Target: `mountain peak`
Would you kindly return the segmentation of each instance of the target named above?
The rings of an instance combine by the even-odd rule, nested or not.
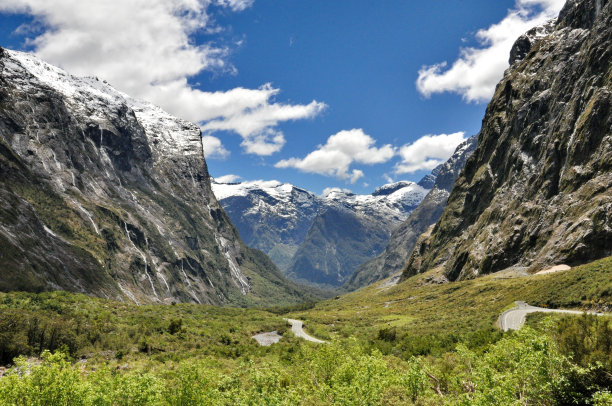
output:
[[[406,181],[400,181],[388,184],[378,187],[372,194],[372,196],[382,196],[389,195],[403,188],[408,187],[415,184],[414,182]]]
[[[15,253],[3,261],[0,284],[3,290],[21,289],[32,290],[62,289],[135,302],[192,302],[216,304],[278,303],[278,299],[290,301],[301,294],[295,285],[285,280],[267,258],[245,246],[212,192],[199,127],[167,113],[153,104],[132,98],[96,78],[74,76],[27,53],[4,50],[0,54],[0,159],[2,174],[0,178],[0,239],[6,243],[3,252]],[[269,285],[281,296],[270,297]]]

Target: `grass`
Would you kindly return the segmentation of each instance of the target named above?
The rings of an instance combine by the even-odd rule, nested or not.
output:
[[[521,300],[533,305],[555,308],[603,309],[612,307],[612,256],[568,271],[544,275],[504,278],[498,273],[471,280],[435,285],[425,285],[426,275],[418,275],[397,286],[382,288],[377,284],[334,299],[317,303],[312,309],[290,313],[290,317],[303,319],[325,330],[333,337],[347,337],[353,335],[366,339],[375,337],[379,329],[391,326],[400,328],[406,333],[419,335],[443,332],[461,333],[494,328],[499,314],[514,306],[514,301]]]
[[[264,309],[244,309],[188,304],[139,306],[64,292],[30,293],[0,293],[0,355],[5,366],[20,353],[33,359],[18,358],[16,366],[0,379],[0,399],[12,404],[31,404],[23,398],[40,392],[40,404],[182,404],[271,404],[344,404],[394,405],[399,404],[513,404],[517,391],[529,386],[529,395],[544,398],[529,404],[551,404],[547,399],[556,398],[552,404],[577,404],[576,400],[612,399],[605,390],[612,364],[612,317],[532,316],[523,331],[503,333],[493,328],[498,315],[517,299],[540,305],[603,308],[610,305],[609,285],[612,280],[612,257],[564,273],[503,279],[497,274],[474,280],[437,285],[424,285],[427,275],[418,275],[395,287],[374,286],[323,302]],[[331,343],[318,346],[292,336],[288,328],[285,317],[304,319],[306,332]],[[276,330],[284,335],[279,344],[261,348],[251,337],[257,333]],[[529,373],[542,367],[547,368],[545,375]],[[62,359],[61,351],[70,355],[69,360]],[[59,394],[70,400],[58,402]],[[483,379],[493,373],[496,379]],[[59,352],[51,355],[46,349]]]

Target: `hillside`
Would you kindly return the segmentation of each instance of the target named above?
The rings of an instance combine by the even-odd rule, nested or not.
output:
[[[61,292],[0,294],[0,360],[4,365],[12,356],[23,354],[31,358],[17,358],[13,367],[0,374],[0,401],[6,404],[21,403],[63,404],[214,405],[256,404],[315,405],[362,404],[365,397],[371,405],[400,404],[511,404],[527,397],[532,405],[609,404],[610,373],[612,366],[610,339],[612,318],[590,316],[530,317],[529,326],[517,332],[503,333],[493,327],[498,315],[518,297],[538,305],[610,308],[612,257],[562,273],[539,276],[493,275],[473,280],[437,285],[425,284],[422,274],[396,286],[374,285],[301,311],[278,308],[267,311],[188,304],[139,306]],[[313,344],[293,336],[282,317],[301,317],[309,333],[331,341],[327,344]],[[256,333],[277,330],[283,339],[271,346],[261,348],[252,337]],[[64,348],[54,354],[43,351]]]
[[[187,302],[242,305],[261,303],[295,302],[304,298],[303,290],[286,280],[264,254],[246,247],[213,194],[202,147],[202,136],[197,126],[169,115],[151,104],[132,99],[95,78],[75,77],[28,54],[0,49],[0,291],[21,290],[38,291],[59,289],[136,302]]]
[[[394,327],[399,335],[414,336],[460,336],[482,330],[494,329],[499,315],[517,301],[524,301],[530,304],[552,308],[595,310],[608,312],[612,311],[612,256],[567,271],[541,275],[529,275],[512,270],[472,279],[448,283],[436,283],[437,277],[435,271],[417,275],[397,284],[393,284],[386,280],[339,297],[335,299],[319,302],[312,309],[290,313],[291,317],[305,320],[312,329],[325,331],[328,337],[346,337],[355,335],[364,338],[374,338],[380,329]]]
[[[445,211],[429,237],[414,251],[404,272],[404,278],[435,268],[448,280],[464,279],[499,271],[509,267],[522,267],[534,270],[557,264],[575,265],[612,255],[612,112],[612,3],[605,1],[571,1],[567,2],[557,20],[533,29],[516,41],[510,57],[511,63],[487,108],[476,151],[468,161],[449,198]]]
[[[351,291],[386,278],[393,274],[400,272],[404,267],[412,250],[417,242],[417,238],[431,226],[436,223],[442,214],[448,197],[458,176],[465,165],[466,161],[476,148],[477,136],[473,136],[459,145],[453,155],[443,164],[434,169],[428,178],[433,182],[428,193],[418,207],[412,211],[406,220],[392,232],[388,244],[383,252],[375,258],[360,265],[345,283],[345,287]]]

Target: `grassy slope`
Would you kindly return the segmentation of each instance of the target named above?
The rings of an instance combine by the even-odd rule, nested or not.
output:
[[[67,342],[77,357],[85,355],[112,359],[118,351],[134,359],[141,359],[143,347],[148,360],[165,361],[208,355],[234,358],[246,354],[260,354],[271,350],[259,348],[251,337],[255,333],[275,330],[284,331],[286,327],[283,317],[304,319],[307,332],[325,339],[340,339],[351,336],[368,341],[380,339],[380,330],[393,328],[398,335],[421,336],[440,334],[468,335],[483,330],[493,330],[499,314],[516,300],[523,300],[535,305],[570,308],[612,308],[612,256],[565,272],[546,275],[502,279],[499,275],[491,275],[473,280],[436,285],[424,285],[427,275],[414,277],[397,286],[381,288],[379,284],[336,298],[314,304],[264,310],[227,308],[188,304],[139,306],[62,292],[32,293],[0,293],[0,329],[3,340],[28,352],[28,332],[35,323],[49,335],[54,331],[61,337],[57,343]],[[169,334],[171,320],[181,320],[182,326],[178,334]],[[295,338],[280,341],[294,346]],[[12,329],[14,336],[7,335]]]
[[[66,345],[75,358],[86,357],[94,364],[110,361],[125,361],[152,364],[209,356],[232,360],[246,353],[257,354],[260,349],[250,336],[261,331],[286,330],[286,323],[281,316],[255,309],[242,309],[190,304],[139,306],[64,292],[48,292],[37,294],[21,292],[0,294],[0,353],[6,359],[5,352],[12,348],[23,354],[36,355],[39,340],[30,338],[36,334],[44,338],[46,348],[54,349]],[[171,328],[172,321],[180,323],[180,327]],[[57,337],[53,342],[51,336]]]
[[[50,362],[44,353],[40,369],[23,360],[0,381],[0,399],[12,404],[33,403],[22,396],[50,396],[57,392],[76,399],[83,392],[89,400],[83,404],[185,404],[243,405],[264,404],[310,405],[347,404],[395,405],[400,404],[510,404],[526,386],[528,396],[541,396],[528,404],[551,404],[549,397],[556,396],[554,404],[572,404],[574,398],[585,400],[609,383],[611,317],[579,320],[570,315],[564,327],[553,328],[565,355],[580,349],[581,363],[605,361],[607,366],[582,370],[576,375],[572,366],[563,362],[554,343],[543,335],[550,324],[543,324],[538,333],[530,329],[503,334],[492,329],[498,314],[515,300],[522,299],[535,304],[610,307],[612,286],[612,257],[564,273],[509,279],[484,278],[442,285],[422,285],[428,275],[421,275],[392,288],[371,287],[326,302],[270,311],[187,304],[138,306],[63,292],[31,293],[0,293],[0,355],[5,364],[17,354],[40,356],[40,348],[62,349],[81,361],[66,363]],[[317,346],[291,336],[281,314],[307,319],[307,332],[333,341],[330,345]],[[260,348],[251,337],[257,332],[279,330],[285,337],[276,345]],[[543,375],[528,374],[543,364]],[[42,404],[79,404],[71,401],[46,403]],[[30,376],[19,372],[32,367]],[[561,337],[566,328],[571,336]]]
[[[382,288],[380,283],[334,299],[319,303],[310,310],[291,313],[291,317],[304,319],[311,327],[326,336],[357,336],[372,339],[381,328],[395,327],[410,334],[432,334],[442,332],[466,333],[494,327],[500,313],[519,299],[534,305],[569,308],[612,308],[612,256],[565,272],[538,276],[514,277],[495,274],[471,280],[436,285],[424,284],[429,275],[418,275],[396,286]]]

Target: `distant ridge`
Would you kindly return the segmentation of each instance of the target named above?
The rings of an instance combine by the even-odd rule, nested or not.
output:
[[[340,190],[330,190],[322,197],[290,184],[273,181],[255,181],[239,183],[221,183],[213,181],[212,186],[215,194],[236,226],[247,245],[260,249],[267,253],[276,264],[289,275],[300,280],[334,286],[341,285],[360,263],[378,254],[384,248],[392,230],[399,225],[424,198],[429,190],[414,182],[402,181],[382,186],[370,195],[360,195]]]

